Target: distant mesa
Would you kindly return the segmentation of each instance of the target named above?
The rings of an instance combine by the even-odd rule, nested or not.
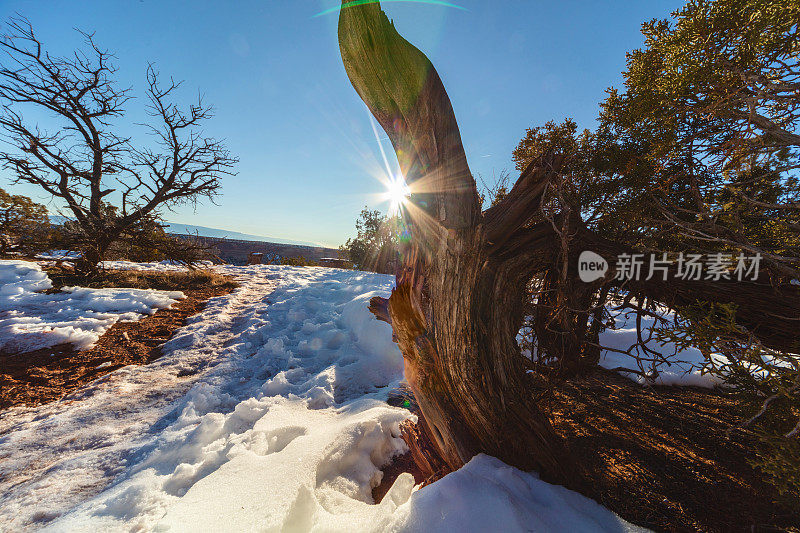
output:
[[[170,222],[167,222],[165,229],[168,233],[191,235],[197,235],[203,237],[210,237],[220,239],[226,239],[244,241],[253,241],[316,247],[322,247],[320,244],[316,243],[249,234],[233,231],[207,227]],[[59,225],[71,219],[70,218],[58,215],[50,215],[51,223]]]
[[[262,236],[242,233],[234,231],[199,226],[168,222],[165,231],[176,234],[194,234],[205,237],[223,238],[226,239],[248,241],[258,241],[305,246],[320,247],[320,244],[310,242],[276,238],[277,237]]]

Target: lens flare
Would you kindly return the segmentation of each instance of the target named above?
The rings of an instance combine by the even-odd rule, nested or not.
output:
[[[386,186],[387,188],[384,194],[385,199],[389,201],[389,215],[392,216],[399,214],[401,206],[404,205],[411,192],[402,175],[396,175],[388,180]]]
[[[376,3],[380,1],[384,3],[397,2],[406,2],[419,3],[449,7],[465,11],[467,11],[467,9],[452,3],[440,0],[353,0],[343,4],[323,11],[313,16],[312,18],[323,16],[332,13],[337,12],[344,8],[352,7],[362,5]]]

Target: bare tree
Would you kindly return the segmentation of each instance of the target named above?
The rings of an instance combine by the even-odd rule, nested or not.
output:
[[[16,181],[37,185],[65,205],[80,231],[80,242],[84,269],[94,271],[118,236],[132,230],[148,216],[158,215],[163,209],[217,194],[222,176],[232,175],[236,161],[221,142],[204,136],[199,126],[212,116],[212,110],[199,99],[185,111],[170,101],[180,84],[171,79],[165,84],[159,83],[158,74],[151,64],[147,70],[147,111],[154,121],[146,126],[155,140],[152,146],[134,147],[130,139],[114,134],[115,121],[124,115],[124,105],[132,98],[130,88],[118,89],[113,79],[116,69],[113,55],[96,44],[91,34],[83,33],[87,47],[68,56],[54,56],[46,51],[27,20],[13,17],[7,24],[8,32],[0,43],[5,55],[0,64],[0,123],[11,150],[0,152],[0,160]],[[54,131],[48,131],[26,121],[22,111],[27,107],[49,112],[64,124]]]

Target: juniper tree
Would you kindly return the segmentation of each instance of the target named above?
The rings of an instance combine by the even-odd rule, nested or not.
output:
[[[589,214],[611,201],[625,202],[631,195],[623,181],[634,176],[646,182],[656,169],[639,144],[625,142],[610,129],[581,135],[569,124],[537,131],[540,150],[520,166],[521,175],[501,201],[484,211],[467,161],[455,115],[441,79],[426,56],[402,37],[376,3],[343,3],[339,21],[339,43],[344,65],[352,84],[390,138],[412,195],[402,211],[411,238],[400,253],[403,258],[390,299],[374,298],[370,308],[378,318],[389,323],[405,360],[405,375],[422,411],[423,425],[445,463],[456,469],[477,453],[485,452],[523,469],[536,469],[547,479],[578,487],[580,477],[565,444],[553,433],[540,401],[545,381],[552,372],[568,378],[597,365],[597,312],[608,290],[623,285],[630,296],[625,303],[646,314],[648,301],[675,308],[706,300],[737,308],[734,322],[772,349],[791,350],[799,346],[800,290],[779,274],[752,281],[684,279],[673,265],[666,269],[664,278],[620,280],[614,258],[641,252],[636,235],[649,229],[645,224],[606,228]],[[537,348],[549,354],[554,364],[530,374],[516,340],[526,314],[530,284],[538,280],[548,300],[536,318]],[[606,275],[590,283],[580,282],[577,271],[578,254],[589,249],[612,265]],[[606,151],[615,156],[611,168],[596,157]],[[772,257],[774,271],[792,264]]]

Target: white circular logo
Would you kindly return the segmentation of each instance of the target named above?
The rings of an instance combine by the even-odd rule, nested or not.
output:
[[[603,257],[596,253],[591,251],[583,251],[580,255],[578,261],[578,270],[581,281],[588,283],[592,282],[603,277],[608,270],[608,263]]]

